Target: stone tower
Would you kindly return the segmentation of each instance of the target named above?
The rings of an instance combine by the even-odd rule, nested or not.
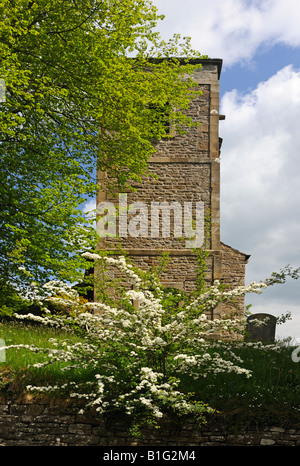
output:
[[[221,280],[230,287],[244,284],[245,268],[249,256],[222,243],[220,239],[220,151],[222,140],[219,136],[219,121],[226,118],[219,114],[219,82],[223,60],[217,59],[198,59],[191,62],[200,66],[194,73],[193,77],[203,94],[193,99],[186,113],[194,120],[201,123],[198,127],[189,128],[185,135],[173,134],[171,138],[161,140],[155,145],[156,153],[149,160],[149,170],[157,175],[157,179],[147,179],[142,183],[136,183],[137,192],[127,192],[126,205],[142,201],[148,208],[146,212],[147,217],[154,213],[153,205],[164,203],[169,206],[187,203],[195,208],[197,202],[204,207],[204,216],[209,219],[209,232],[205,247],[209,254],[206,260],[206,284],[212,284],[214,280]],[[161,224],[159,232],[152,230],[154,221],[158,221],[160,217],[149,218],[148,230],[137,237],[127,236],[120,239],[120,244],[137,266],[144,268],[157,264],[163,251],[169,253],[169,261],[166,271],[162,273],[161,280],[167,286],[191,292],[195,287],[197,260],[195,249],[186,247],[186,238],[167,233],[172,230],[172,215],[175,210],[169,209],[170,219],[170,230],[163,232]],[[211,317],[214,318],[227,311],[218,306]],[[109,249],[114,249],[114,241],[108,239],[103,246]],[[109,197],[101,191],[98,198],[98,204]],[[241,301],[239,310],[243,313],[243,305]]]

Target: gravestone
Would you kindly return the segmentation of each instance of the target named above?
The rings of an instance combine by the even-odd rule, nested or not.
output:
[[[257,342],[259,341],[263,343],[273,343],[275,339],[276,323],[276,317],[272,315],[264,313],[259,313],[251,315],[247,319],[245,340],[249,342]]]

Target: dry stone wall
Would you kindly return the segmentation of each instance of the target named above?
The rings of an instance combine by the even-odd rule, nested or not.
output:
[[[54,406],[48,403],[14,403],[5,402],[0,405],[0,446],[92,446],[131,447],[135,446],[148,447],[182,447],[217,446],[300,446],[300,428],[275,426],[260,428],[254,426],[241,429],[234,429],[222,421],[209,423],[200,429],[192,419],[179,424],[173,422],[162,424],[160,429],[145,429],[139,439],[131,436],[124,421],[116,419],[97,419],[93,413],[77,414],[76,408],[71,410],[61,406]]]

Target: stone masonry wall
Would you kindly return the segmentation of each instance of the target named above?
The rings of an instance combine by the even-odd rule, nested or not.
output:
[[[199,89],[204,93],[192,101],[186,113],[196,122],[201,122],[200,126],[196,128],[189,128],[186,135],[176,134],[171,138],[159,141],[155,146],[156,151],[155,156],[151,157],[148,162],[149,172],[156,175],[158,179],[148,178],[140,183],[132,183],[138,192],[127,192],[128,204],[141,201],[148,206],[148,230],[145,237],[134,237],[128,236],[119,240],[122,246],[126,250],[156,249],[156,251],[162,250],[185,249],[185,242],[174,237],[174,229],[172,224],[169,237],[162,237],[161,224],[159,237],[155,238],[151,235],[151,202],[166,203],[178,202],[183,206],[184,202],[192,202],[194,206],[199,201],[203,202],[207,214],[212,211],[211,187],[212,179],[212,165],[214,161],[210,155],[209,140],[210,102],[210,85],[203,86],[199,85]],[[114,246],[116,239],[106,239],[107,246]],[[107,200],[115,202],[114,197],[108,195]],[[130,221],[130,214],[127,219]]]
[[[185,202],[191,202],[194,209],[192,217],[195,221],[196,202],[204,203],[204,213],[210,234],[206,237],[205,247],[209,252],[206,281],[209,286],[216,280],[221,280],[230,287],[243,283],[248,256],[222,244],[220,240],[220,153],[219,120],[224,118],[219,112],[219,83],[221,68],[221,60],[199,60],[199,68],[194,71],[193,78],[202,94],[194,98],[185,113],[195,122],[200,123],[200,126],[188,128],[186,134],[177,134],[171,130],[172,137],[163,139],[155,144],[156,153],[148,160],[149,171],[156,175],[157,179],[151,178],[133,184],[137,190],[136,192],[127,191],[127,205],[141,201],[146,207],[144,214],[145,223],[140,216],[140,225],[144,224],[140,235],[133,236],[129,232],[121,238],[106,238],[99,247],[112,250],[118,245],[125,251],[136,265],[144,269],[157,264],[162,252],[168,253],[170,261],[166,271],[161,277],[162,282],[169,286],[190,292],[196,288],[196,272],[197,264],[195,251],[186,245],[183,215],[181,216],[182,238],[174,232],[174,213],[170,209],[170,234],[162,235],[162,214],[159,221],[152,218],[151,203],[179,203],[183,211]],[[119,204],[117,200],[104,191],[99,193],[98,203],[105,200]],[[139,223],[140,210],[131,215],[127,212],[127,226],[132,219]],[[152,235],[151,226],[160,224],[158,237]],[[227,311],[222,305],[215,311],[218,317]],[[239,300],[239,311],[242,315],[244,309],[243,300]]]
[[[91,413],[80,415],[74,410],[67,409],[60,406],[52,406],[48,403],[25,403],[5,402],[0,405],[0,446],[126,446],[130,447],[137,446],[149,447],[214,446],[300,446],[300,430],[292,427],[286,428],[275,426],[262,428],[250,427],[237,430],[231,428],[222,422],[214,422],[200,428],[196,426],[194,421],[190,420],[178,425],[174,422],[162,425],[160,429],[150,429],[143,431],[142,438],[135,438],[130,435],[123,421],[115,419],[109,420],[98,419]]]

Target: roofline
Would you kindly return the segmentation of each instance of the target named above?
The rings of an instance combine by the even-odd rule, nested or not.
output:
[[[218,58],[198,58],[196,59],[190,59],[188,62],[193,65],[199,64],[203,65],[207,64],[209,65],[213,65],[217,66],[218,70],[218,79],[220,79],[221,72],[222,70],[223,60]],[[182,61],[184,62],[184,58]]]
[[[190,59],[182,57],[174,57],[158,58],[154,57],[152,58],[148,58],[147,60],[151,62],[156,62],[158,63],[167,60],[178,59],[181,64],[183,65],[189,63],[187,64],[196,65],[198,64],[203,65],[212,65],[217,66],[218,70],[218,79],[220,79],[220,77],[222,69],[223,60],[218,58],[192,58]]]
[[[221,241],[220,240],[221,245],[222,245],[229,248],[230,249],[236,253],[240,255],[244,256],[244,257],[246,261],[246,263],[247,263],[249,259],[251,256],[251,255],[244,253],[228,245]]]

